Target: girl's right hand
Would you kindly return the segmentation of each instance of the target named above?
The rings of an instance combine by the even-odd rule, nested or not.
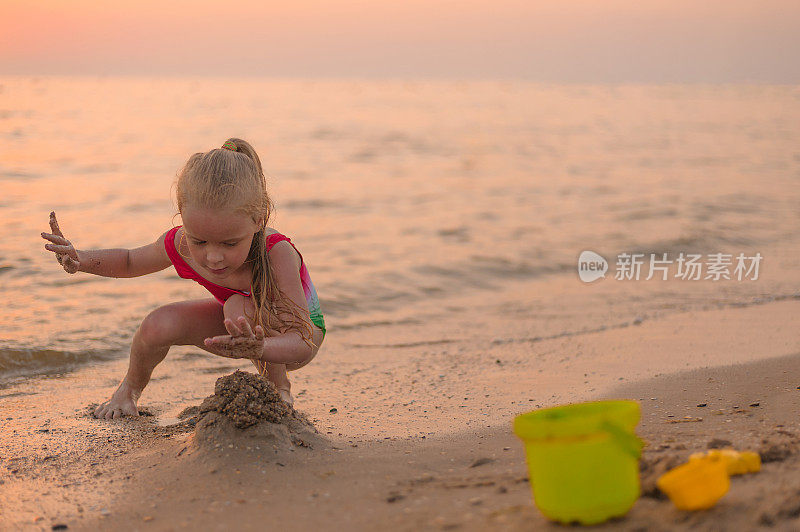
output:
[[[43,238],[51,243],[45,245],[45,249],[54,252],[58,261],[67,273],[73,274],[78,271],[80,264],[77,253],[72,244],[65,238],[58,225],[55,213],[51,212],[49,221],[52,234],[41,232],[42,239]]]

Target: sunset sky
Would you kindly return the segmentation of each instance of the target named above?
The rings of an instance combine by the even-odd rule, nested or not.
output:
[[[519,79],[550,82],[741,82],[800,83],[800,3],[796,0],[555,0],[547,2],[532,0],[373,0],[353,1],[299,0],[291,2],[181,0],[177,1],[129,0],[0,0],[0,74],[166,75],[410,78]]]

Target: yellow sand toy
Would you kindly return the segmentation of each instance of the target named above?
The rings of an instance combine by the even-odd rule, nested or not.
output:
[[[712,508],[730,488],[730,476],[759,471],[761,466],[760,456],[752,451],[739,452],[732,449],[715,449],[704,453],[696,453],[691,455],[688,462],[669,471],[660,477],[657,482],[658,488],[668,495],[677,508],[684,510],[698,510]]]
[[[726,465],[727,471],[730,476],[759,472],[761,467],[761,460],[759,454],[751,451],[744,451],[740,452],[732,449],[714,449],[704,453],[695,453],[689,456],[690,461],[706,458],[723,461]]]
[[[640,405],[634,401],[600,401],[562,406],[530,412],[516,417],[513,425],[514,433],[524,441],[531,487],[535,504],[547,518],[565,523],[596,524],[627,513],[639,496],[640,491],[638,462],[643,444],[633,431],[640,420]]]
[[[683,510],[699,510],[711,508],[727,493],[730,487],[730,482],[726,463],[722,460],[701,457],[672,469],[660,477],[657,482],[657,486],[662,492],[666,493],[677,508]]]

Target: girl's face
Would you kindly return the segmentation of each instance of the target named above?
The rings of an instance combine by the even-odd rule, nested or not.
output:
[[[221,279],[239,271],[243,266],[249,252],[254,234],[261,228],[251,217],[236,211],[221,209],[200,208],[186,205],[182,213],[183,225],[190,254],[196,263],[212,278]]]

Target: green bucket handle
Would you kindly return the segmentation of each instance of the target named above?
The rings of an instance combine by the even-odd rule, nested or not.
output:
[[[607,420],[606,420],[601,423],[600,428],[609,434],[616,443],[635,458],[640,459],[642,449],[644,446],[644,442],[639,438],[633,434],[622,429],[618,425]]]

